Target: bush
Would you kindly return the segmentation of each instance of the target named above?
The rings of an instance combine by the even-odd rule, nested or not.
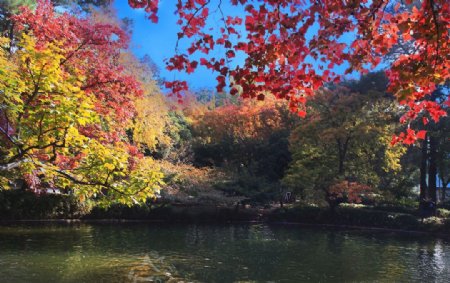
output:
[[[418,215],[419,211],[418,212],[418,207],[413,208],[409,207],[398,206],[388,205],[384,205],[380,206],[375,206],[370,209],[381,211],[396,213],[404,213],[409,214]]]
[[[245,202],[252,205],[263,205],[274,201],[278,201],[280,193],[279,190],[279,185],[276,183],[272,183],[262,178],[254,176],[245,175],[241,175],[235,179],[225,182],[215,184],[214,188],[224,193],[227,197],[235,196],[239,196],[244,198],[248,201]]]
[[[373,208],[374,210],[378,210],[390,212],[405,213],[412,214],[416,215],[418,213],[419,203],[417,199],[413,198],[401,198],[403,199],[380,202],[378,202]]]
[[[321,208],[317,206],[301,205],[303,206],[296,206],[288,209],[282,208],[279,209],[269,216],[269,221],[278,221],[295,222],[313,224],[322,224],[324,219],[327,219],[322,214],[329,214],[329,210]]]
[[[450,232],[450,218],[446,219],[444,222],[444,226],[443,230],[448,232],[449,234]]]
[[[444,203],[440,204],[440,207],[444,208],[448,210],[450,210],[450,200],[445,201]]]
[[[80,202],[75,196],[59,194],[44,194],[38,195],[30,191],[16,190],[4,190],[0,192],[0,219],[16,220],[21,219],[75,219],[80,218],[90,212],[91,206],[89,203]]]
[[[113,204],[108,207],[94,207],[89,215],[86,216],[86,218],[93,219],[146,219],[149,215],[151,207],[147,205],[138,205],[128,206],[121,204]]]
[[[354,207],[346,205],[338,208],[334,211],[324,208],[309,206],[302,206],[289,209],[280,209],[270,217],[270,221],[284,221],[314,224],[329,224],[338,225],[359,226],[404,229],[419,229],[421,224],[418,218],[413,215],[404,213],[395,213],[364,208]]]
[[[439,217],[446,218],[450,218],[450,210],[442,208],[438,208],[440,209],[437,209],[437,216]]]

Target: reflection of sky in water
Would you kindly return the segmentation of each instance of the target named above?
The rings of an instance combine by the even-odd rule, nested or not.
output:
[[[438,239],[433,243],[428,246],[419,247],[419,251],[418,255],[419,261],[419,265],[417,278],[424,277],[432,278],[437,282],[450,282],[448,275],[450,272],[450,252],[448,244],[445,244],[442,240]]]
[[[78,226],[0,228],[0,281],[5,282],[152,282],[177,282],[181,281],[206,282],[266,281],[287,282],[340,282],[344,281],[363,282],[450,282],[450,247],[448,242],[431,236],[413,237],[390,234],[312,229],[293,226],[242,225],[206,226],[198,225],[178,226],[125,225],[119,226],[105,225],[94,226],[82,225]]]
[[[450,264],[449,257],[450,255],[445,253],[444,250],[443,242],[441,240],[437,240],[435,245],[434,260],[434,265],[436,266],[436,270],[434,270],[438,273],[442,273],[446,268],[449,268],[449,262]],[[446,264],[447,261],[447,266]]]

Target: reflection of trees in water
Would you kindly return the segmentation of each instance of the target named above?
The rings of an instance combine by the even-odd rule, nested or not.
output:
[[[378,234],[354,231],[310,229],[298,226],[236,225],[212,225],[166,226],[144,225],[106,225],[71,227],[52,229],[30,229],[6,236],[4,232],[0,233],[0,259],[17,262],[21,275],[30,276],[23,282],[31,282],[33,273],[46,282],[98,282],[100,278],[104,282],[143,282],[150,280],[164,282],[178,280],[181,275],[186,282],[195,279],[204,282],[230,282],[252,280],[259,282],[275,281],[300,282],[339,281],[390,282],[450,282],[450,247],[443,241],[428,237],[411,239],[393,234]]]
[[[177,273],[175,268],[164,256],[160,256],[158,253],[153,251],[147,254],[142,258],[141,263],[131,268],[128,274],[127,279],[134,283],[141,282],[179,282],[183,280],[177,276]]]
[[[403,260],[404,255],[402,250],[402,246],[398,242],[387,239],[387,242],[386,240],[376,245],[379,253],[376,258],[379,265],[376,270],[376,276],[380,278],[380,280],[387,282],[400,282],[409,281],[404,278],[408,276],[408,271],[411,267]],[[376,241],[374,238],[372,241]]]
[[[336,233],[327,233],[327,242],[326,240],[327,246],[327,250],[334,254],[339,255],[342,253],[343,249],[343,244],[344,238],[336,235]]]
[[[272,241],[275,240],[275,235],[273,231],[266,225],[258,224],[260,225],[253,225],[249,227],[249,240],[252,240],[262,242]]]
[[[441,238],[426,244],[419,245],[417,248],[417,272],[416,277],[429,282],[448,282],[448,278],[442,278],[443,273],[449,275],[450,271],[450,267],[447,262],[450,262],[450,254],[446,254],[444,251],[445,245]]]
[[[417,242],[403,239],[393,234],[376,234],[356,231],[350,232],[341,231],[309,229],[300,227],[271,226],[261,225],[237,226],[190,226],[186,232],[185,243],[190,246],[189,251],[199,256],[195,264],[187,266],[189,260],[181,265],[181,270],[191,270],[194,278],[207,278],[212,281],[218,280],[229,282],[245,279],[260,281],[274,280],[278,281],[290,278],[309,281],[319,280],[332,281],[373,281],[394,282],[410,282],[410,279],[427,278],[413,270],[420,264],[415,259],[418,250],[411,252]],[[419,246],[435,243],[433,239],[428,239]],[[441,266],[450,259],[441,257]],[[441,244],[442,253],[449,249]],[[445,279],[449,279],[449,270],[445,272]],[[211,269],[203,268],[205,264],[211,265]],[[211,261],[205,262],[204,257],[209,257]]]
[[[185,241],[188,246],[195,246],[202,245],[206,242],[206,237],[204,229],[200,229],[198,225],[191,225],[187,230],[185,238]]]
[[[138,280],[153,278],[155,282],[171,282],[171,280],[181,281],[175,277],[176,271],[165,256],[159,256],[157,252],[145,252],[149,249],[147,243],[152,240],[159,250],[161,246],[167,246],[166,242],[159,242],[153,238],[149,230],[136,227],[128,227],[100,226],[81,225],[72,227],[63,226],[59,227],[46,227],[46,229],[37,229],[33,232],[32,241],[21,240],[16,235],[15,240],[21,249],[36,253],[33,257],[31,265],[26,268],[32,269],[41,276],[57,282],[106,282],[146,282]],[[27,233],[23,233],[23,237],[32,237]],[[145,254],[137,259],[136,254]],[[129,278],[134,274],[137,279]],[[170,237],[164,239],[170,241]]]
[[[188,225],[185,235],[185,242],[187,246],[195,249],[204,247],[211,248],[217,247],[217,245],[226,242],[234,242],[248,238],[250,232],[249,231],[252,226],[246,225],[231,225],[225,227],[221,225],[204,226],[206,225]]]
[[[136,255],[125,254],[109,253],[102,255],[95,254],[87,255],[80,252],[75,252],[68,258],[66,268],[62,270],[61,282],[98,282],[101,278],[101,282],[181,282],[186,280],[179,277],[177,270],[172,263],[172,259],[166,256],[162,256],[155,251],[151,251],[142,256],[137,257]]]

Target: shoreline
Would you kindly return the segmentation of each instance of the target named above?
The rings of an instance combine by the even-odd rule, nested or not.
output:
[[[288,221],[267,221],[263,220],[241,221],[210,222],[194,221],[189,222],[187,221],[178,222],[152,219],[33,219],[11,220],[4,220],[0,220],[0,228],[11,225],[30,224],[44,225],[47,224],[59,224],[63,225],[82,224],[152,224],[175,225],[247,225],[260,224],[280,226],[292,226],[318,228],[334,229],[343,230],[362,231],[366,232],[371,231],[379,233],[412,234],[417,236],[422,235],[430,235],[446,239],[450,239],[450,233],[446,233],[441,231],[417,230],[413,229],[401,229],[372,226],[364,226],[340,224],[311,223]]]

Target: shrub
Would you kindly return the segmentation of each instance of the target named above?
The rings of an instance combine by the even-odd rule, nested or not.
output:
[[[18,190],[4,190],[0,192],[0,218],[12,220],[19,219],[65,219],[63,218],[75,219],[80,218],[90,212],[91,204],[86,202],[80,202],[75,196],[60,194],[42,194],[38,195],[30,191]]]
[[[450,210],[442,208],[438,208],[440,209],[437,209],[437,216],[444,218],[450,218]]]
[[[224,193],[227,197],[235,196],[239,196],[246,199],[246,203],[253,205],[267,204],[274,201],[278,201],[280,196],[280,189],[278,183],[272,183],[262,178],[255,176],[245,175],[241,175],[230,181],[215,184],[214,188]]]
[[[347,205],[344,205],[333,211],[323,208],[308,206],[300,206],[288,209],[280,209],[273,214],[270,219],[272,221],[285,221],[316,224],[329,224],[355,226],[378,227],[400,229],[419,229],[421,224],[418,218],[411,214],[399,213],[395,213],[364,208],[358,208]]]

